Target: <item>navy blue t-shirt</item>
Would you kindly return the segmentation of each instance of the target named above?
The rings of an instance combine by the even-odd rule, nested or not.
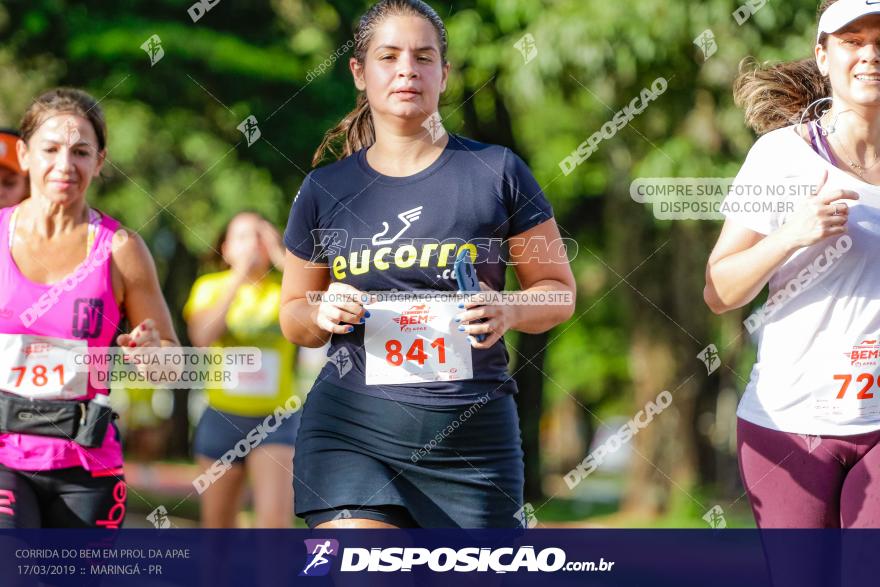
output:
[[[308,174],[294,200],[284,238],[287,249],[300,258],[329,266],[333,281],[341,281],[363,291],[458,291],[451,269],[460,248],[475,249],[477,276],[495,290],[503,290],[509,239],[553,217],[552,208],[525,163],[509,149],[451,135],[443,153],[429,167],[410,177],[393,177],[380,174],[368,166],[365,149]],[[412,384],[365,385],[364,327],[360,325],[352,333],[332,336],[328,354],[329,360],[318,378],[343,388],[383,398],[426,405],[469,404],[486,395],[491,399],[516,391],[516,385],[508,371],[508,354],[502,338],[489,349],[472,349],[473,379]]]

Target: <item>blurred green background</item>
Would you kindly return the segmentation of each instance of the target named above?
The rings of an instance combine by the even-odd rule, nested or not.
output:
[[[575,318],[544,335],[508,336],[513,370],[520,386],[519,402],[527,469],[527,515],[538,525],[706,527],[708,511],[722,512],[727,527],[754,525],[735,465],[735,409],[755,353],[741,323],[749,309],[716,318],[702,302],[705,262],[721,224],[709,221],[660,221],[628,195],[630,183],[637,177],[732,177],[755,138],[732,102],[731,87],[742,58],[791,59],[811,56],[816,22],[814,0],[768,3],[741,25],[734,16],[739,1],[474,0],[432,4],[448,25],[452,74],[440,109],[448,131],[511,147],[528,162],[553,205],[561,231],[579,243],[573,265],[579,288]],[[15,126],[31,98],[53,85],[78,85],[100,98],[109,123],[109,164],[91,192],[92,203],[139,232],[152,249],[180,337],[186,337],[179,311],[222,226],[237,209],[258,209],[281,227],[323,133],[351,109],[356,94],[346,67],[354,22],[369,3],[310,0],[218,1],[194,23],[186,0],[26,1],[0,2],[0,125]],[[149,512],[160,501],[181,521],[196,517],[196,499],[186,493],[192,470],[171,467],[189,462],[192,399],[184,392],[166,392],[155,398],[143,393],[115,399],[123,407],[129,464],[145,468],[132,472],[131,512]],[[663,390],[674,392],[674,404],[572,490],[563,479],[584,457]],[[660,76],[668,80],[668,90],[568,176],[558,163]],[[256,117],[262,137],[249,147],[237,127],[249,114]],[[722,364],[711,373],[697,355],[715,344]],[[141,45],[154,35],[163,54],[154,64]],[[526,33],[535,41],[527,53],[520,50]],[[715,43],[694,42],[710,29]],[[315,365],[303,369],[306,390]],[[324,74],[317,68],[325,60],[335,61]]]

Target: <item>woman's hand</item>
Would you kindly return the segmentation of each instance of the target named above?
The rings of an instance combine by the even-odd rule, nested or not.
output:
[[[259,247],[259,241],[255,240],[249,247],[236,250],[224,257],[224,261],[229,265],[232,272],[239,285],[247,282],[248,276],[252,274],[255,270],[259,269],[262,262]]]
[[[856,192],[849,190],[823,190],[829,173],[824,169],[822,175],[817,185],[814,196],[807,198],[792,215],[788,218],[779,230],[779,235],[794,249],[806,247],[832,236],[846,234],[847,228],[849,206],[840,200],[858,200],[859,196]]]
[[[456,322],[460,323],[459,329],[467,333],[472,347],[478,349],[487,349],[493,346],[512,326],[515,322],[515,316],[516,306],[501,304],[489,304],[491,296],[476,293],[472,295],[470,299],[459,305],[467,310],[457,315]],[[480,285],[482,291],[498,293],[481,280]],[[477,342],[476,334],[485,334],[483,342]]]
[[[128,334],[122,334],[117,337],[117,342],[121,348],[136,348],[157,347],[161,346],[162,341],[158,330],[153,320],[148,318],[143,321]]]
[[[336,334],[344,334],[352,332],[355,325],[363,324],[370,315],[363,306],[371,301],[368,295],[349,285],[339,282],[333,282],[329,286],[315,316],[315,323],[322,330]]]
[[[271,261],[274,266],[279,270],[283,270],[286,249],[282,242],[282,238],[276,227],[266,220],[261,220],[259,228],[259,233],[260,239],[265,247]]]
[[[136,370],[143,376],[150,377],[163,377],[169,381],[181,381],[181,374],[185,369],[186,362],[182,356],[184,350],[179,347],[163,347],[160,333],[153,320],[148,318],[144,320],[128,334],[122,334],[117,337],[117,342],[122,349],[125,361],[134,361]],[[160,362],[146,361],[143,357],[161,357]],[[181,355],[180,359],[170,361],[168,357]],[[140,361],[135,357],[142,357]]]

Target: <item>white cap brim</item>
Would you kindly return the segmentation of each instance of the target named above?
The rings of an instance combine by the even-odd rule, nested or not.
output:
[[[838,0],[825,11],[820,19],[817,37],[817,43],[822,33],[832,34],[838,31],[857,19],[870,14],[880,14],[880,0]]]

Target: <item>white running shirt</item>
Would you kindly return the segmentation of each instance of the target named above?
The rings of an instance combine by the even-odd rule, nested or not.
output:
[[[747,329],[758,337],[757,359],[737,412],[738,416],[754,424],[784,432],[815,435],[851,435],[880,430],[880,214],[880,187],[869,185],[826,162],[790,126],[770,132],[755,142],[734,182],[735,192],[725,198],[723,214],[729,219],[766,236],[780,227],[789,213],[804,197],[805,186],[817,184],[823,169],[829,170],[825,189],[848,189],[859,193],[860,201],[846,201],[850,208],[847,235],[829,238],[795,252],[770,278],[768,301],[745,321]],[[798,191],[802,196],[783,198],[766,195],[770,185],[788,184],[788,194]],[[745,211],[746,202],[772,202],[773,210]],[[762,197],[741,195],[756,190],[755,185],[763,186]]]

